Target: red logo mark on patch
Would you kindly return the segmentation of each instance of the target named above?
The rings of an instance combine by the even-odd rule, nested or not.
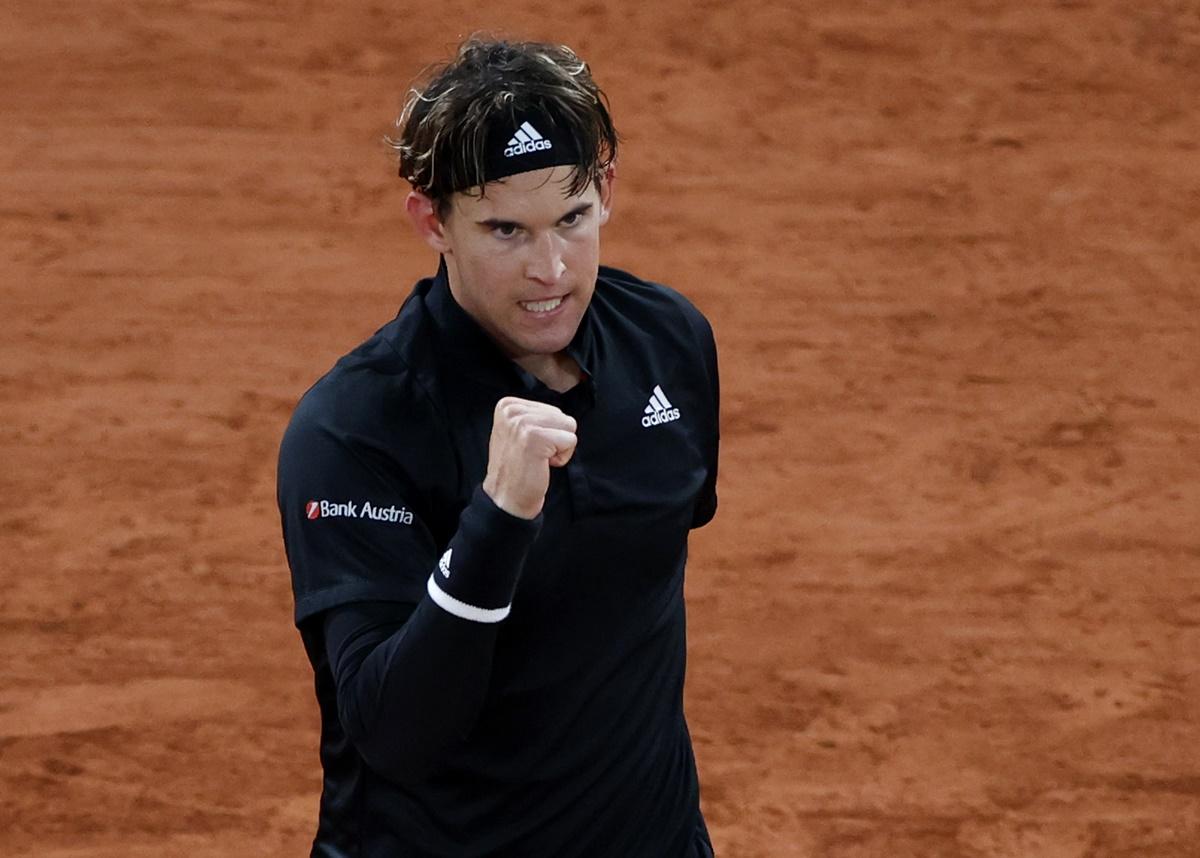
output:
[[[317,501],[309,501],[306,506],[306,510],[307,518],[311,520],[316,519],[320,517],[320,503]]]

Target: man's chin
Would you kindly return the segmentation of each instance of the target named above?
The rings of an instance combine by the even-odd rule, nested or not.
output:
[[[534,332],[524,331],[516,343],[520,351],[526,354],[546,356],[557,354],[565,350],[573,339],[579,327],[579,319],[568,321],[564,319],[546,330]]]
[[[519,353],[524,356],[531,357],[547,357],[563,353],[571,341],[572,337],[557,337],[553,338],[532,338],[520,344]]]

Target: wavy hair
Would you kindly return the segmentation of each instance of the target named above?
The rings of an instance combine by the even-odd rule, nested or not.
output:
[[[578,159],[572,166],[569,193],[578,195],[588,183],[598,181],[615,160],[619,138],[612,122],[605,94],[594,82],[587,65],[567,46],[533,42],[512,42],[472,37],[461,44],[450,62],[429,68],[410,90],[397,124],[398,136],[385,141],[398,155],[399,175],[433,200],[444,218],[452,194],[484,187],[487,134],[495,122],[532,108],[550,114],[578,145]]]

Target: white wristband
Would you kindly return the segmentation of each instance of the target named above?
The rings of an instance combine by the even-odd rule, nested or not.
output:
[[[511,605],[502,608],[488,609],[477,607],[461,601],[443,591],[438,585],[433,574],[428,580],[427,591],[434,602],[444,610],[453,615],[466,620],[482,623],[497,623],[505,619],[511,611]]]

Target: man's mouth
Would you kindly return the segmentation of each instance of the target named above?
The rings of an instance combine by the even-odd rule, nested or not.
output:
[[[565,295],[550,299],[539,301],[525,301],[519,302],[523,309],[533,313],[544,313],[549,312],[557,308],[563,302]]]

